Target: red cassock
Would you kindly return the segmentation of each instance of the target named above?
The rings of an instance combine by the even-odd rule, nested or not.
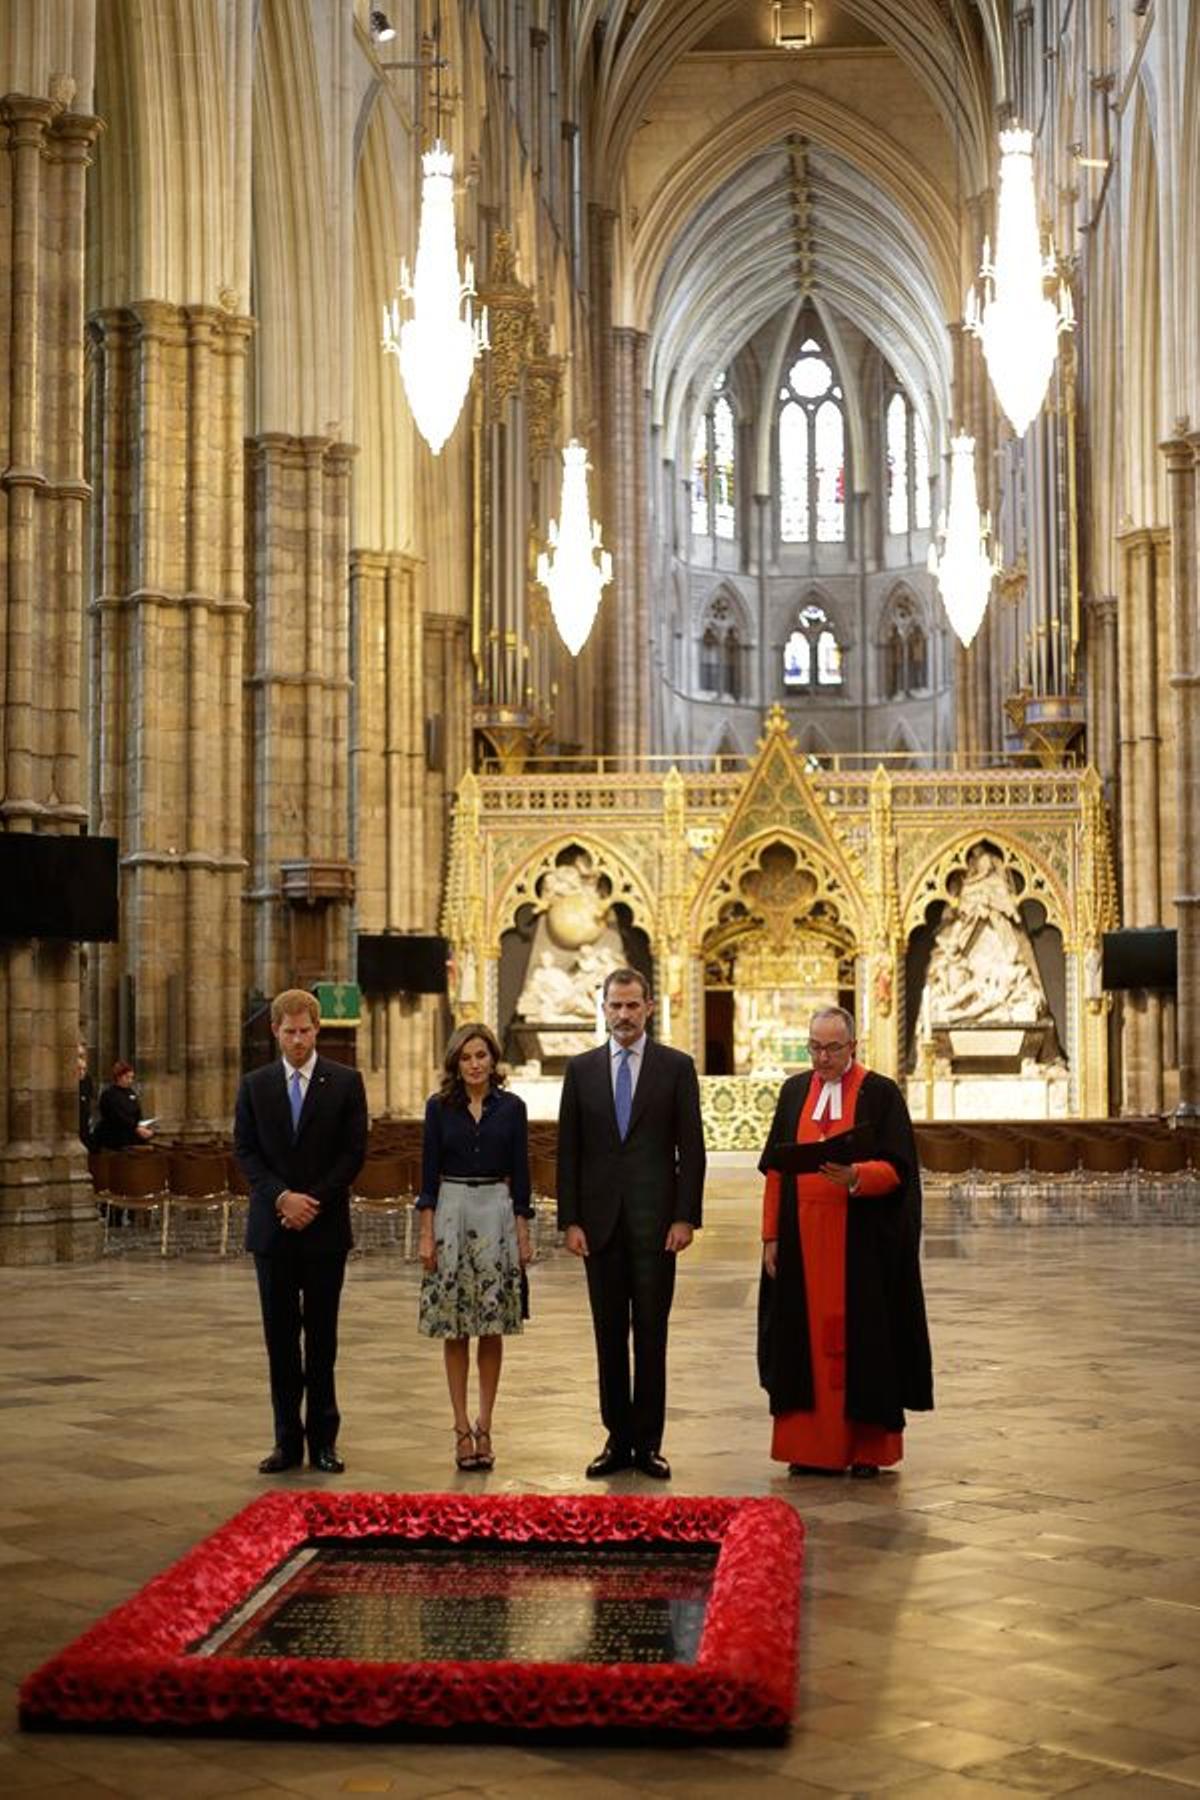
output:
[[[855,1462],[891,1466],[903,1459],[903,1433],[845,1417],[846,1359],[846,1262],[847,1188],[819,1174],[796,1176],[798,1219],[809,1320],[814,1396],[814,1410],[782,1412],[773,1418],[772,1459],[819,1468],[843,1469]],[[814,1075],[797,1127],[796,1141],[809,1144],[851,1130],[865,1069],[855,1062],[842,1078],[842,1118],[812,1119],[824,1082]],[[900,1185],[896,1170],[886,1161],[856,1161],[859,1199],[888,1195]],[[773,1170],[766,1175],[763,1209],[763,1239],[777,1240],[782,1176]],[[834,1144],[828,1160],[838,1162]]]

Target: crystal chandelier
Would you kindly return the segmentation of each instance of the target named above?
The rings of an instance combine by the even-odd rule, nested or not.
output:
[[[1001,154],[995,261],[986,239],[979,274],[983,297],[972,287],[966,301],[965,327],[981,339],[991,380],[1004,411],[1018,436],[1023,435],[1041,406],[1055,361],[1058,334],[1073,327],[1073,312],[1069,289],[1059,280],[1057,301],[1047,296],[1047,284],[1055,279],[1057,266],[1052,243],[1043,257],[1037,218],[1032,161],[1032,134],[1022,128],[1000,133]]]
[[[563,450],[563,478],[559,520],[549,525],[550,551],[539,554],[536,580],[548,590],[552,612],[561,637],[570,653],[578,656],[589,635],[600,601],[602,589],[612,578],[612,558],[600,545],[600,526],[589,517],[586,449],[574,438]]]
[[[998,566],[988,551],[989,522],[979,514],[974,456],[974,439],[961,433],[952,438],[948,510],[940,524],[941,551],[931,544],[929,555],[929,571],[936,577],[949,620],[964,649],[971,644],[983,619]]]
[[[463,277],[459,276],[453,202],[453,154],[440,140],[423,157],[422,201],[414,279],[410,281],[407,263],[401,265],[400,292],[383,310],[383,349],[397,357],[413,418],[434,454],[439,453],[459,417],[476,358],[487,345],[486,310],[478,321],[473,320],[471,302],[475,292],[472,262],[467,257]],[[401,322],[400,297],[412,302],[412,316]]]

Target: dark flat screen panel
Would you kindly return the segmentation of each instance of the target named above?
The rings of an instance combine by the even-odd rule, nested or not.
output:
[[[46,938],[86,942],[117,940],[119,933],[118,842],[116,838],[0,832],[0,939]]]
[[[445,937],[430,935],[360,934],[357,943],[358,968],[357,977],[360,988],[368,994],[411,993],[441,993],[446,991],[448,946]]]
[[[1175,930],[1161,927],[1127,929],[1104,934],[1102,945],[1102,985],[1104,989],[1131,989],[1174,990],[1177,983],[1177,934]]]

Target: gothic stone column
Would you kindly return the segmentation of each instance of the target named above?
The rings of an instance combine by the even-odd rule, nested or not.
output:
[[[615,627],[615,657],[607,672],[612,691],[613,746],[620,757],[633,758],[650,750],[650,650],[647,525],[650,502],[647,461],[646,335],[627,328],[612,332],[614,374],[610,428],[606,449],[609,468],[610,518],[602,523],[613,554],[612,603]]]
[[[348,562],[350,447],[324,438],[271,433],[250,440],[247,446],[247,537],[252,546],[247,586],[250,609],[246,683],[250,821],[247,968],[254,987],[267,994],[287,985],[351,978],[350,905],[354,889],[350,850],[350,648]]]
[[[1160,833],[1160,744],[1157,645],[1161,596],[1158,591],[1156,541],[1159,534],[1144,528],[1126,534],[1121,540],[1121,589],[1118,597],[1120,677],[1119,736],[1122,916],[1125,926],[1162,924]],[[1161,998],[1157,994],[1131,993],[1122,1002],[1123,1113],[1134,1116],[1161,1112],[1164,1104],[1164,1048]]]
[[[0,831],[78,835],[85,827],[80,706],[83,518],[88,493],[82,470],[84,205],[85,174],[99,121],[64,111],[62,101],[11,94],[0,100],[0,312],[5,313],[5,359],[0,368],[0,687],[4,697],[4,731],[0,754]],[[76,944],[39,940],[0,943],[0,1264],[20,1264],[87,1258],[99,1252],[99,1228],[78,1127],[75,1048],[79,1025],[79,950]]]
[[[1174,810],[1177,828],[1175,908],[1178,933],[1178,1016],[1179,1116],[1181,1123],[1200,1128],[1200,616],[1200,431],[1164,444],[1169,482],[1172,542],[1172,617],[1170,682],[1175,698],[1177,753],[1174,762]]]
[[[237,953],[244,868],[241,838],[243,752],[243,424],[248,320],[213,308],[147,300],[93,317],[92,458],[95,472],[92,691],[96,745],[92,807],[99,830],[119,837],[121,865],[121,941],[98,956],[95,999],[102,1062],[119,1053],[134,1061],[151,1108],[171,1134],[200,1136],[227,1129],[238,1070],[242,986]]]
[[[421,564],[406,554],[356,550],[350,558],[356,702],[353,753],[358,927],[365,932],[433,930],[437,911],[428,894],[430,848],[426,828],[426,753]],[[394,1116],[420,1115],[436,1056],[438,1002],[428,997],[364,997],[363,1026],[367,1042],[359,1052],[372,1112]],[[467,730],[465,716],[455,721],[459,739]],[[463,669],[468,661],[465,629],[461,641]],[[440,876],[443,860],[439,853],[434,866]]]

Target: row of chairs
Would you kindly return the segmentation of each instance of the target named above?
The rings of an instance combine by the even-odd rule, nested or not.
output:
[[[979,1220],[987,1218],[1139,1218],[1147,1207],[1164,1216],[1182,1207],[1189,1212],[1200,1200],[1200,1173],[1193,1169],[1189,1136],[1169,1130],[1157,1121],[1084,1121],[926,1127],[917,1129],[920,1158],[930,1198],[943,1194],[953,1206]]]
[[[104,1227],[103,1253],[133,1247],[149,1233],[155,1233],[160,1256],[169,1254],[173,1222],[176,1228],[176,1247],[181,1249],[216,1238],[213,1246],[222,1255],[228,1254],[234,1209],[245,1211],[249,1190],[232,1156],[221,1147],[164,1148],[150,1146],[115,1151],[94,1151],[89,1154],[91,1176]]]
[[[209,1249],[222,1256],[240,1251],[249,1188],[231,1152],[221,1146],[169,1148],[147,1146],[118,1151],[93,1151],[89,1157],[93,1186],[104,1222],[104,1254],[139,1246],[152,1237],[161,1256],[189,1249]],[[360,1253],[391,1251],[406,1257],[415,1254],[414,1210],[421,1183],[420,1153],[371,1151],[354,1183],[351,1202],[356,1246]],[[532,1186],[541,1203],[538,1216],[542,1227],[552,1212],[556,1184],[554,1159],[539,1152],[531,1155]]]

